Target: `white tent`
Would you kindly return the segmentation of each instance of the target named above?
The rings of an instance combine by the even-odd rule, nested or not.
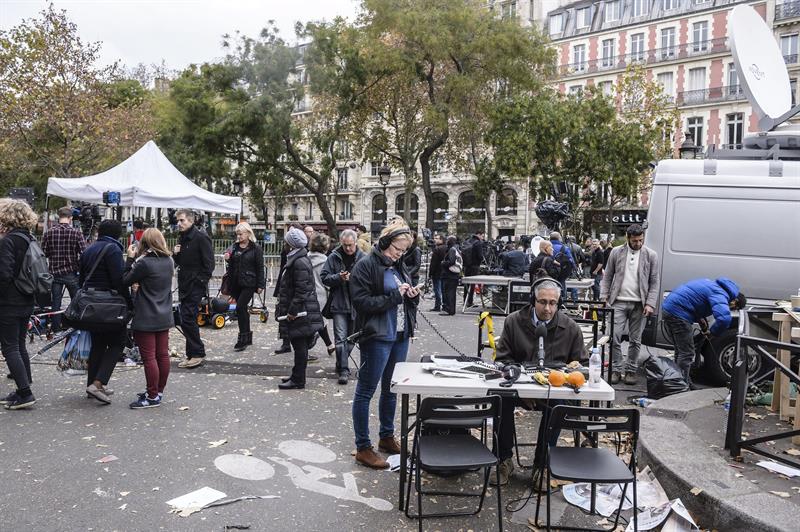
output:
[[[57,178],[53,177],[48,179],[47,194],[72,200],[101,204],[103,192],[121,192],[120,206],[166,208],[186,208],[204,211],[227,213],[240,213],[242,204],[239,196],[225,196],[213,193],[198,186],[178,171],[159,149],[153,141],[149,141],[129,158],[111,169],[95,175],[79,178]]]

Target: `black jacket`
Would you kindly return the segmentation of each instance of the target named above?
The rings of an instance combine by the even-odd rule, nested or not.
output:
[[[414,285],[418,284],[419,280],[419,271],[421,267],[422,255],[421,249],[414,243],[411,248],[412,249],[407,250],[402,259],[406,267],[407,272],[412,281],[411,284]]]
[[[22,294],[16,287],[15,282],[21,268],[23,259],[28,248],[31,236],[29,231],[16,228],[0,239],[0,293],[3,297],[3,303],[0,307],[0,316],[22,317],[31,315],[34,307],[34,296]]]
[[[275,287],[273,291],[273,297],[278,298],[280,291],[281,279],[283,275],[287,260],[287,256],[290,249],[285,243],[280,254],[280,263],[279,272]]]
[[[256,244],[251,243],[243,251],[237,242],[233,247],[230,251],[230,257],[228,260],[228,272],[234,274],[228,279],[232,286],[243,288],[264,289],[266,285],[263,250]]]
[[[458,252],[457,246],[455,245],[446,250],[445,256],[441,262],[441,279],[453,279],[458,280],[464,272],[452,272],[449,268],[456,264],[456,255]]]
[[[503,276],[512,277],[522,277],[526,271],[528,265],[527,262],[527,257],[523,251],[514,249],[500,254],[502,273]]]
[[[140,285],[133,298],[134,312],[132,323],[132,329],[136,331],[153,332],[169,330],[174,324],[172,301],[172,281],[174,269],[174,263],[170,257],[148,253],[135,260],[129,257],[123,277],[123,284],[128,287],[135,283]]]
[[[544,269],[547,273],[547,275],[555,279],[559,276],[560,270],[553,257],[543,252],[540,252],[531,263],[529,269],[529,278],[531,285],[536,279],[536,275],[539,269]]]
[[[307,256],[307,250],[303,248],[288,258],[282,277],[276,313],[276,317],[287,315],[295,315],[304,311],[308,314],[293,321],[283,320],[279,322],[279,334],[281,338],[290,338],[311,337],[324,326],[316,291],[316,287],[312,264]]]
[[[210,239],[205,231],[199,231],[195,225],[190,228],[181,234],[178,242],[181,246],[180,253],[175,254],[173,258],[178,268],[178,285],[181,293],[187,292],[195,282],[206,286],[214,271],[214,256],[212,244]]]
[[[410,278],[401,259],[394,265],[375,246],[369,255],[354,266],[350,281],[350,287],[352,303],[357,313],[356,322],[356,331],[364,332],[361,342],[375,336],[382,337],[386,336],[388,332],[388,324],[385,313],[403,303],[408,322],[407,337],[413,337],[416,321],[416,310],[419,303],[419,297],[413,298],[404,298],[398,290],[386,295],[384,288],[384,274],[387,269],[394,266],[397,271],[401,280],[410,284]]]
[[[538,342],[535,336],[535,328],[531,319],[533,308],[530,304],[512,313],[506,318],[497,348],[497,361],[507,363],[534,362],[538,360]],[[585,362],[588,358],[581,328],[568,316],[562,312],[557,312],[547,325],[547,335],[544,342],[545,352],[545,363],[555,363],[566,364],[573,361]]]
[[[328,257],[323,267],[320,275],[322,283],[330,289],[329,298],[331,301],[331,312],[334,314],[350,314],[352,320],[355,318],[355,312],[352,305],[350,290],[350,282],[343,281],[340,276],[340,272],[345,270],[341,247],[337,247]],[[353,267],[366,256],[360,249],[356,248],[356,253],[355,261],[350,271],[352,271]]]
[[[447,248],[445,244],[436,246],[431,255],[431,260],[429,268],[429,273],[432,278],[437,279],[442,278],[442,261],[447,253]]]
[[[93,288],[101,290],[113,290],[124,296],[130,302],[129,291],[122,281],[124,266],[122,251],[122,246],[118,241],[108,237],[100,237],[85,250],[80,259],[79,285],[83,288]],[[101,260],[90,277],[89,274],[98,256],[104,248],[107,248]]]

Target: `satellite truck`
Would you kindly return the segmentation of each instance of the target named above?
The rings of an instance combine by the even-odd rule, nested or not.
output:
[[[800,104],[792,109],[789,78],[783,58],[770,29],[753,8],[747,5],[739,5],[731,11],[730,19],[732,52],[743,89],[759,120],[760,132],[744,137],[742,149],[709,149],[704,158],[695,160],[664,160],[657,163],[647,219],[646,245],[658,252],[660,273],[659,302],[656,314],[647,321],[642,340],[645,345],[669,349],[673,347],[662,324],[661,303],[671,290],[692,279],[727,277],[733,279],[748,298],[748,306],[760,310],[751,319],[751,335],[776,339],[778,330],[770,318],[777,300],[785,300],[800,290],[800,127],[785,123],[800,112]],[[735,315],[731,327],[723,334],[708,341],[698,338],[695,364],[705,379],[722,385],[730,380],[736,353],[738,319]],[[747,363],[751,383],[770,375],[773,368],[765,357],[753,353]]]

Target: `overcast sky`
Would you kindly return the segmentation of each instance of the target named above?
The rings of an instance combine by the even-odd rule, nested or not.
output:
[[[359,5],[359,0],[52,0],[57,9],[66,9],[69,18],[77,24],[81,38],[87,41],[99,41],[103,43],[101,61],[107,64],[120,59],[126,66],[166,62],[168,67],[179,70],[191,63],[200,63],[224,56],[220,44],[222,34],[232,34],[237,30],[248,36],[257,36],[268,20],[274,20],[287,41],[294,44],[294,26],[297,21],[330,20],[339,15],[353,20]],[[7,29],[16,25],[23,19],[34,17],[48,5],[46,0],[0,0],[0,28]]]

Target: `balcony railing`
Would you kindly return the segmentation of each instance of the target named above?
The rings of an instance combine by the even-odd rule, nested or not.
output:
[[[623,69],[632,64],[650,64],[725,52],[729,51],[729,44],[727,38],[720,38],[701,41],[631,53],[620,56],[606,57],[563,65],[559,69],[560,75],[564,77],[614,69]]]
[[[745,99],[744,93],[740,85],[728,85],[730,86],[713,87],[705,89],[685,91],[677,93],[676,104],[679,106],[687,106],[726,101],[733,101]]]
[[[797,53],[793,54],[788,54],[783,56],[786,64],[794,64],[798,63],[798,59],[799,55]]]
[[[781,4],[775,6],[775,21],[791,18],[800,17],[800,0],[792,0],[790,1],[785,1]]]

